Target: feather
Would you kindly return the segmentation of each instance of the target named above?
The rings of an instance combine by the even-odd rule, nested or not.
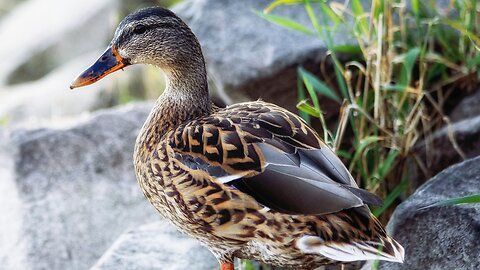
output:
[[[303,252],[309,254],[318,254],[324,256],[333,260],[347,262],[366,260],[380,260],[403,263],[404,257],[404,249],[394,240],[389,237],[388,236],[379,242],[374,242],[370,241],[346,243],[341,242],[329,241],[328,242],[317,236],[305,235],[298,239],[296,245]]]
[[[382,202],[377,196],[359,188],[342,162],[329,148],[318,139],[318,135],[297,116],[277,106],[262,102],[238,104],[227,108],[204,118],[193,121],[179,127],[173,134],[178,134],[170,140],[171,145],[180,155],[182,162],[192,169],[205,171],[222,183],[227,184],[249,195],[265,206],[281,212],[293,214],[313,214],[318,215],[336,212],[368,203],[378,205]]]

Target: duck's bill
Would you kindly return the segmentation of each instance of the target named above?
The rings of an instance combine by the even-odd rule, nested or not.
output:
[[[89,85],[101,79],[107,75],[125,67],[130,64],[119,55],[115,48],[109,47],[97,60],[97,61],[82,73],[71,83],[70,88],[72,89],[84,86]]]

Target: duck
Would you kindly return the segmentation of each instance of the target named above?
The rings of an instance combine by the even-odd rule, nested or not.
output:
[[[200,44],[193,32],[173,11],[159,7],[148,7],[131,13],[120,22],[107,49],[94,63],[73,80],[70,89],[89,85],[116,71],[135,64],[153,65],[162,70],[166,79],[165,89],[156,101],[136,140],[133,159],[136,177],[145,196],[157,211],[180,231],[198,240],[214,254],[222,270],[234,270],[234,258],[256,260],[273,266],[297,269],[313,269],[322,265],[345,264],[367,260],[382,260],[402,263],[404,258],[404,248],[387,234],[381,223],[372,215],[368,205],[378,205],[382,203],[379,197],[359,187],[343,163],[308,124],[295,114],[279,106],[260,100],[235,104],[222,108],[215,106],[209,96],[206,67]]]

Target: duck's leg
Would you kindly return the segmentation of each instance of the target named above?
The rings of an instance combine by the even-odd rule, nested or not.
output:
[[[232,262],[221,262],[220,265],[220,270],[234,270],[234,263]]]

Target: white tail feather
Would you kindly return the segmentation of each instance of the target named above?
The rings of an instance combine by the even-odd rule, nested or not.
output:
[[[310,254],[318,254],[337,261],[350,262],[364,260],[380,260],[403,263],[404,255],[404,248],[394,240],[389,237],[382,240],[382,242],[374,242],[370,241],[354,243],[343,243],[330,241],[325,243],[322,238],[315,236],[310,236],[306,235],[297,240],[297,246],[302,252]],[[391,252],[386,252],[382,247],[386,249],[386,245]]]

